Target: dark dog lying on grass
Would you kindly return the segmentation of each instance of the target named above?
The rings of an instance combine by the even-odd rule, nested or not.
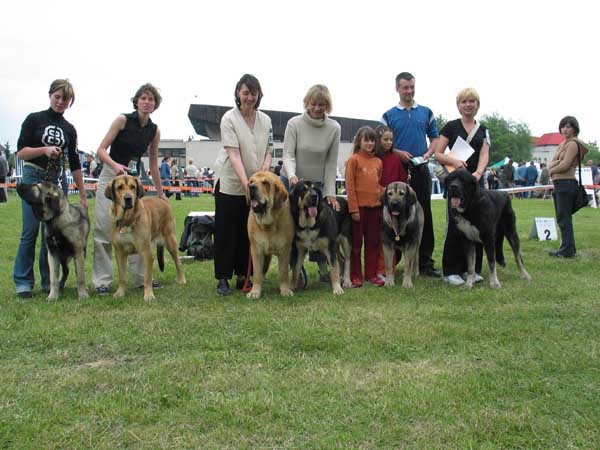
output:
[[[61,188],[49,182],[41,182],[36,184],[17,183],[17,191],[20,197],[32,207],[35,217],[45,224],[45,242],[48,253],[48,259],[50,275],[50,289],[48,300],[58,300],[60,290],[64,288],[69,272],[69,261],[74,257],[78,286],[78,293],[79,299],[89,298],[85,281],[85,271],[84,266],[89,227],[88,210],[79,204],[71,205]],[[59,265],[62,269],[62,276],[59,282]]]

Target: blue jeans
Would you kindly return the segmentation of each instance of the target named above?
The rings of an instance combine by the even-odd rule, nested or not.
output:
[[[13,277],[17,293],[22,292],[31,292],[35,284],[34,270],[36,241],[41,227],[41,242],[39,256],[39,269],[41,277],[41,287],[44,291],[49,289],[49,270],[47,256],[47,252],[44,239],[44,227],[34,215],[32,207],[23,200],[21,200],[22,212],[22,230],[14,267]],[[34,184],[45,180],[46,174],[44,170],[33,167],[29,165],[23,165],[22,182],[29,184]],[[57,184],[57,180],[53,181]]]

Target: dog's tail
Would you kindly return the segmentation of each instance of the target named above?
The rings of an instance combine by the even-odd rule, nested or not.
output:
[[[159,268],[161,272],[164,272],[164,246],[160,245],[157,245],[157,259]]]

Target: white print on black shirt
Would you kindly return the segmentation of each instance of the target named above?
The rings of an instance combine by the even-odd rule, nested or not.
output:
[[[65,139],[63,131],[61,128],[55,125],[48,125],[44,130],[42,138],[42,142],[47,146],[54,146],[64,148],[65,143]]]

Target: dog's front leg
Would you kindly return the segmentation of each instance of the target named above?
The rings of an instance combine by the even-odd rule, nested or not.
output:
[[[419,249],[418,245],[413,245],[404,252],[405,263],[404,264],[403,287],[408,288],[413,288],[412,277],[418,275],[418,267],[419,255],[418,253]]]
[[[292,280],[292,288],[298,289],[304,286],[299,286],[300,275],[306,253],[306,249],[301,245],[297,245],[297,255],[296,262],[294,268]]]
[[[247,298],[252,299],[256,299],[260,298],[262,289],[263,276],[263,271],[264,255],[258,252],[258,249],[255,249],[253,245],[251,245],[251,254],[253,266],[253,285],[251,291],[247,294]]]
[[[383,249],[385,265],[386,276],[385,285],[387,287],[391,287],[395,286],[394,271],[393,272],[394,266],[393,262],[394,258],[394,246],[384,243],[382,247]],[[406,268],[405,270],[405,277],[406,275]]]
[[[475,269],[476,255],[475,242],[471,241],[467,241],[467,248],[466,252],[467,260],[467,265],[468,271],[467,278],[465,284],[461,287],[464,289],[470,289],[473,287],[475,275]]]
[[[280,292],[281,296],[288,297],[293,296],[294,292],[290,289],[289,280],[289,268],[290,262],[291,246],[283,250],[282,250],[278,256],[279,273],[280,283]]]
[[[113,298],[120,298],[124,297],[126,289],[126,276],[127,260],[127,256],[119,246],[115,246],[115,258],[117,263],[118,271],[118,287],[117,291],[113,294]]]
[[[50,301],[57,300],[59,297],[60,288],[59,279],[59,273],[60,261],[58,257],[53,255],[48,251],[48,261],[50,276],[50,291],[47,300]]]
[[[341,285],[339,265],[337,260],[336,247],[336,243],[331,240],[332,244],[324,251],[326,252],[321,251],[321,253],[325,258],[329,267],[332,290],[334,295],[339,295],[344,293]]]
[[[85,280],[85,259],[83,250],[78,249],[76,253],[75,260],[76,273],[78,285],[78,296],[79,300],[83,300],[89,297]]]
[[[340,237],[342,238],[338,238],[337,245],[337,261],[341,274],[342,280],[343,278],[342,284],[343,288],[351,288],[352,284],[350,278],[350,259],[351,247],[349,241],[344,237]]]

